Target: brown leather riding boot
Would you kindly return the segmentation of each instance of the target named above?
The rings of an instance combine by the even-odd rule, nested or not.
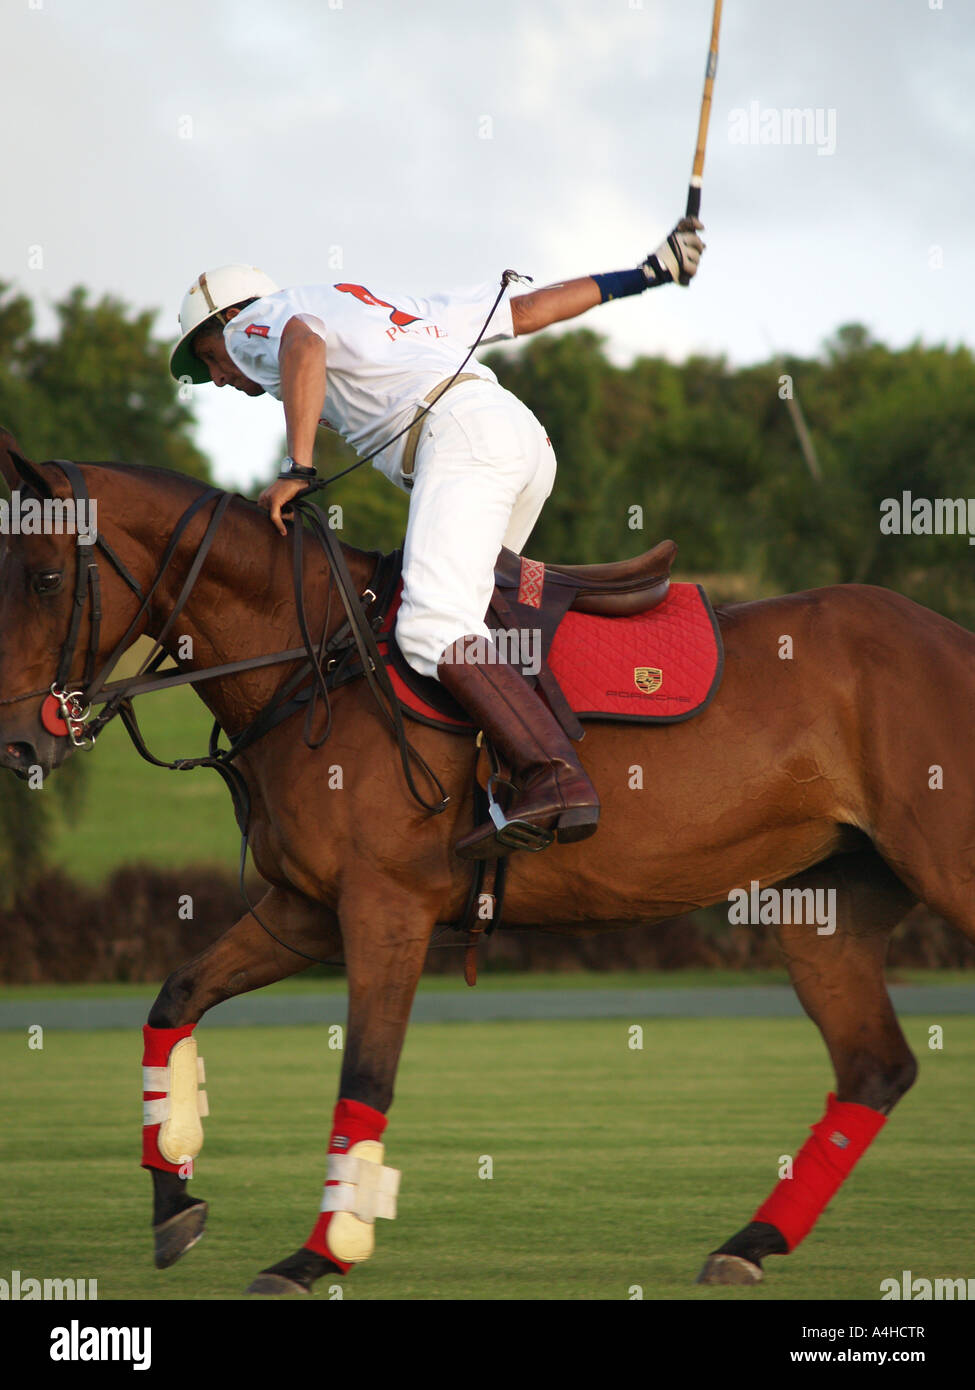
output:
[[[492,823],[486,823],[456,843],[455,852],[466,859],[496,858],[516,849],[542,850],[556,837],[563,843],[585,839],[596,831],[599,814],[599,799],[570,742],[550,711],[514,667],[504,662],[491,641],[471,635],[458,640],[445,651],[438,666],[439,681],[472,717],[512,769],[516,782],[516,796],[506,814],[492,801]]]

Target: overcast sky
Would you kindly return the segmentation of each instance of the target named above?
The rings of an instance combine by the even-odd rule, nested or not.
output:
[[[282,285],[346,278],[422,291],[491,280],[510,265],[540,283],[637,264],[682,214],[697,126],[713,0],[299,0],[165,0],[3,0],[0,112],[4,156],[0,275],[32,296],[45,326],[50,305],[76,283],[158,310],[158,335],[175,338],[180,298],[200,270],[234,261],[255,262]],[[769,356],[769,346],[811,354],[840,323],[858,319],[890,344],[975,342],[975,2],[953,0],[725,0],[721,52],[702,197],[708,249],[697,282],[599,308],[576,322],[607,334],[613,355],[723,353],[736,364]],[[279,404],[205,386],[195,391],[200,437],[225,485],[271,474],[284,421]],[[804,143],[784,143],[781,112],[808,108],[816,121]]]

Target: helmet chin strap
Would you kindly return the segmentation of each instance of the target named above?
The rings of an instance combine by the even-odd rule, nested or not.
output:
[[[207,272],[202,272],[199,277],[198,283],[207,305],[211,312],[201,328],[214,319],[224,327],[237,312],[234,305],[219,309],[211,294],[207,280]]]
[[[217,313],[218,307],[213,299],[208,285],[206,271],[199,274],[198,283],[207,305],[212,313]]]

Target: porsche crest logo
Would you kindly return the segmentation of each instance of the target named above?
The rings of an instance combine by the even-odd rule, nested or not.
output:
[[[642,693],[649,694],[653,693],[662,685],[663,672],[660,668],[636,667],[633,673],[634,682],[636,686]]]

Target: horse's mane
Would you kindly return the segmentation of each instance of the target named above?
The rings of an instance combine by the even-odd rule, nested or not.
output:
[[[115,460],[105,461],[93,461],[76,461],[79,467],[86,468],[104,469],[129,475],[134,478],[149,475],[156,479],[177,486],[188,484],[199,490],[220,485],[177,470],[157,465],[127,463]],[[254,512],[264,512],[257,503],[239,493],[232,493],[234,503],[242,503]],[[43,467],[58,462],[52,459],[43,461],[39,466]],[[231,491],[223,487],[220,491]]]
[[[118,461],[86,461],[76,461],[79,467],[86,468],[103,469],[124,474],[135,480],[148,474],[156,480],[162,481],[174,488],[189,484],[197,492],[218,485],[177,470],[156,465],[126,463]],[[268,512],[255,501],[227,488],[218,488],[222,492],[230,492],[231,498],[230,509],[245,508],[252,518],[259,518],[269,529]],[[347,554],[374,556],[384,553],[378,549],[364,550],[339,539],[339,544]],[[36,467],[44,467],[48,464],[56,464],[56,460],[45,460]]]

